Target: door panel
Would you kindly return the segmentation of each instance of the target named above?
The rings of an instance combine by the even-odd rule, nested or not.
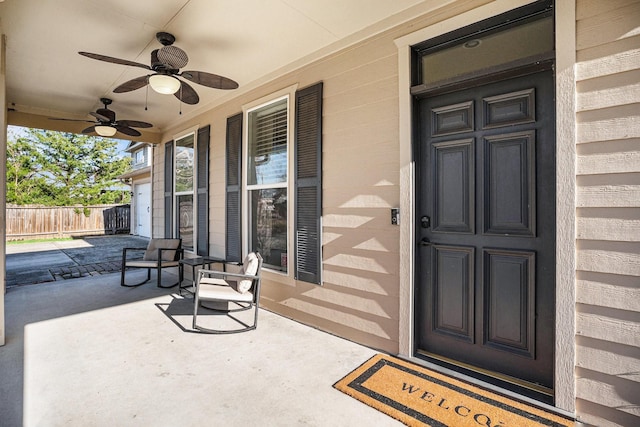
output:
[[[487,301],[486,313],[487,345],[506,351],[517,353],[531,358],[535,356],[534,345],[534,307],[535,285],[535,253],[524,251],[508,251],[492,249],[485,249],[484,254],[485,287],[486,291],[485,301]]]
[[[446,142],[434,143],[434,173],[435,185],[438,190],[434,195],[434,202],[433,231],[448,232],[469,233],[474,231],[474,188],[474,139],[466,139]]]
[[[485,233],[503,235],[519,235],[534,236],[535,212],[535,134],[532,130],[519,133],[489,136],[484,138],[485,166],[486,197],[485,214]]]
[[[473,278],[474,248],[448,246],[434,246],[434,265],[434,331],[452,336],[453,338],[472,343],[474,342],[474,295]]]
[[[555,288],[555,181],[554,88],[552,71],[548,70],[455,92],[420,99],[418,109],[420,120],[420,143],[416,153],[417,197],[416,225],[417,261],[415,339],[417,355],[437,361],[442,360],[467,372],[480,372],[501,385],[508,383],[510,388],[534,388],[550,396],[553,387]]]

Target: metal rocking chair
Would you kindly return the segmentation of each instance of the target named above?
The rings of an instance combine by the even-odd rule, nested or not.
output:
[[[261,271],[263,260],[259,253],[255,252],[247,255],[239,272],[235,273],[224,271],[207,270],[203,269],[199,271],[194,292],[194,300],[193,329],[207,333],[220,334],[240,332],[256,329],[257,325],[261,279]],[[254,309],[253,323],[249,325],[245,324],[244,328],[229,330],[221,330],[206,328],[197,324],[199,304],[204,301],[211,303],[220,303],[227,304],[227,309],[213,308],[209,306],[204,308],[220,312],[228,313]],[[230,304],[234,304],[239,308],[228,308]]]
[[[179,281],[170,285],[162,285],[161,280],[161,273],[163,268],[175,267],[179,267],[179,260],[183,258],[183,250],[181,247],[181,239],[161,239],[158,238],[150,240],[146,248],[123,248],[121,279],[121,286],[130,287],[136,287],[148,282],[151,278],[151,269],[157,269],[157,286],[161,288],[170,288],[179,284],[182,280],[182,269],[179,268]],[[134,284],[125,284],[125,272],[127,268],[147,268],[147,277],[144,281]],[[127,251],[145,251],[142,258],[131,259],[127,259]]]

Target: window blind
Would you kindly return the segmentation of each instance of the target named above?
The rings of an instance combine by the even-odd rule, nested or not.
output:
[[[264,108],[250,113],[250,119],[251,127],[249,137],[249,157],[248,162],[249,168],[248,185],[261,185],[287,182],[287,104],[286,99]]]

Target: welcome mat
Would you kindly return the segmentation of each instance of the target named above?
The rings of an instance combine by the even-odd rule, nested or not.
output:
[[[565,418],[513,400],[433,371],[387,355],[377,354],[335,384],[335,388],[395,418],[409,426],[454,427],[495,427],[574,426],[574,422]]]

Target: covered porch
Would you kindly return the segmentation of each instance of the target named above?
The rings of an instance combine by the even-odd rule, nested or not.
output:
[[[393,426],[401,423],[334,389],[333,384],[374,354],[375,350],[323,332],[261,309],[258,328],[251,332],[221,336],[192,333],[188,330],[191,322],[192,298],[178,296],[173,289],[159,289],[151,283],[132,290],[119,287],[119,274],[113,274],[10,288],[6,295],[6,344],[0,351],[0,396],[0,418],[4,426],[64,425],[68,426],[133,425],[171,426],[228,425]],[[130,273],[144,275],[144,271]]]

